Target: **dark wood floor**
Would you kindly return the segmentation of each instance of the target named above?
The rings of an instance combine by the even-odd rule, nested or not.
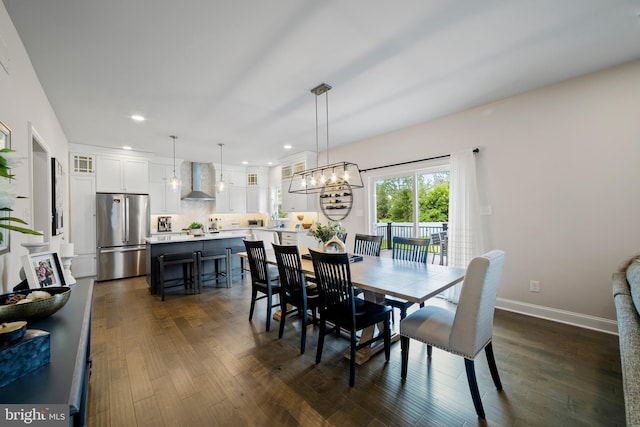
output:
[[[382,354],[357,368],[355,388],[348,387],[348,363],[342,355],[349,342],[332,336],[327,337],[322,363],[315,365],[317,330],[310,326],[306,354],[299,356],[299,322],[288,322],[283,339],[278,341],[277,322],[272,322],[271,332],[265,332],[265,302],[260,300],[252,324],[248,320],[250,285],[237,280],[231,289],[206,288],[201,295],[169,294],[165,302],[149,294],[143,278],[96,283],[93,307],[92,349],[93,367],[89,392],[88,426],[329,426],[460,426],[481,425],[520,426],[624,426],[625,420],[617,337],[502,311],[495,312],[494,348],[504,391],[495,391],[484,356],[476,359],[479,386],[487,417],[486,423],[477,418],[471,401],[462,358],[434,349],[431,361],[426,358],[426,347],[414,341],[411,346],[408,378],[404,383],[400,377],[400,345],[393,344],[390,362],[386,365]]]

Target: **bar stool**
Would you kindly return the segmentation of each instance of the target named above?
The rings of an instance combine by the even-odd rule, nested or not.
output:
[[[241,252],[245,252],[246,248],[243,246],[234,246],[227,248],[228,257],[227,266],[227,275],[229,288],[232,283],[232,276],[233,272],[231,266],[232,255]],[[246,271],[245,258],[240,257],[240,266],[241,266],[240,270],[241,278],[244,279]]]
[[[161,300],[165,301],[165,289],[173,287],[182,286],[186,289],[192,288],[199,293],[200,290],[198,280],[198,257],[197,252],[185,252],[181,253],[167,254],[157,256],[159,267],[159,275],[161,296]],[[182,283],[175,283],[168,286],[167,284],[171,282],[179,282],[181,278],[169,279],[165,279],[165,266],[182,265],[183,267]]]
[[[204,286],[204,282],[207,280],[207,276],[210,278],[215,278],[217,283],[219,276],[224,276],[226,279],[226,287],[229,288],[231,284],[230,276],[228,273],[228,261],[229,253],[228,249],[214,249],[207,251],[197,251],[198,258],[197,263],[199,271],[198,277],[200,289]],[[205,261],[214,261],[214,270],[211,274],[207,275],[205,271]],[[219,268],[219,261],[224,260],[225,271],[221,272]]]

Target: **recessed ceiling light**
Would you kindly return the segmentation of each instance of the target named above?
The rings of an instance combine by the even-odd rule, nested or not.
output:
[[[130,118],[135,121],[140,122],[145,121],[145,117],[140,115],[131,115]]]
[[[282,147],[286,150],[288,150],[292,149],[292,146],[288,144],[286,145],[285,145]]]
[[[242,161],[241,163],[244,165],[248,165],[248,161]]]
[[[130,146],[123,146],[122,149],[127,150],[132,150],[132,147]]]
[[[268,164],[270,167],[273,163],[274,162],[268,162]]]

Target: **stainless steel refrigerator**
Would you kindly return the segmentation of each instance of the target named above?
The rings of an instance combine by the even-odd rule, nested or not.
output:
[[[130,194],[96,193],[97,243],[97,281],[137,276],[146,274],[145,247],[145,237],[150,236],[150,226],[149,221],[150,215],[149,196],[145,194]]]

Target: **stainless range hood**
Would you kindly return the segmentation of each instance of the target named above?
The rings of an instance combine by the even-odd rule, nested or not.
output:
[[[202,191],[202,180],[201,163],[191,162],[192,174],[192,191],[182,198],[183,200],[204,201],[214,201],[216,198]]]

